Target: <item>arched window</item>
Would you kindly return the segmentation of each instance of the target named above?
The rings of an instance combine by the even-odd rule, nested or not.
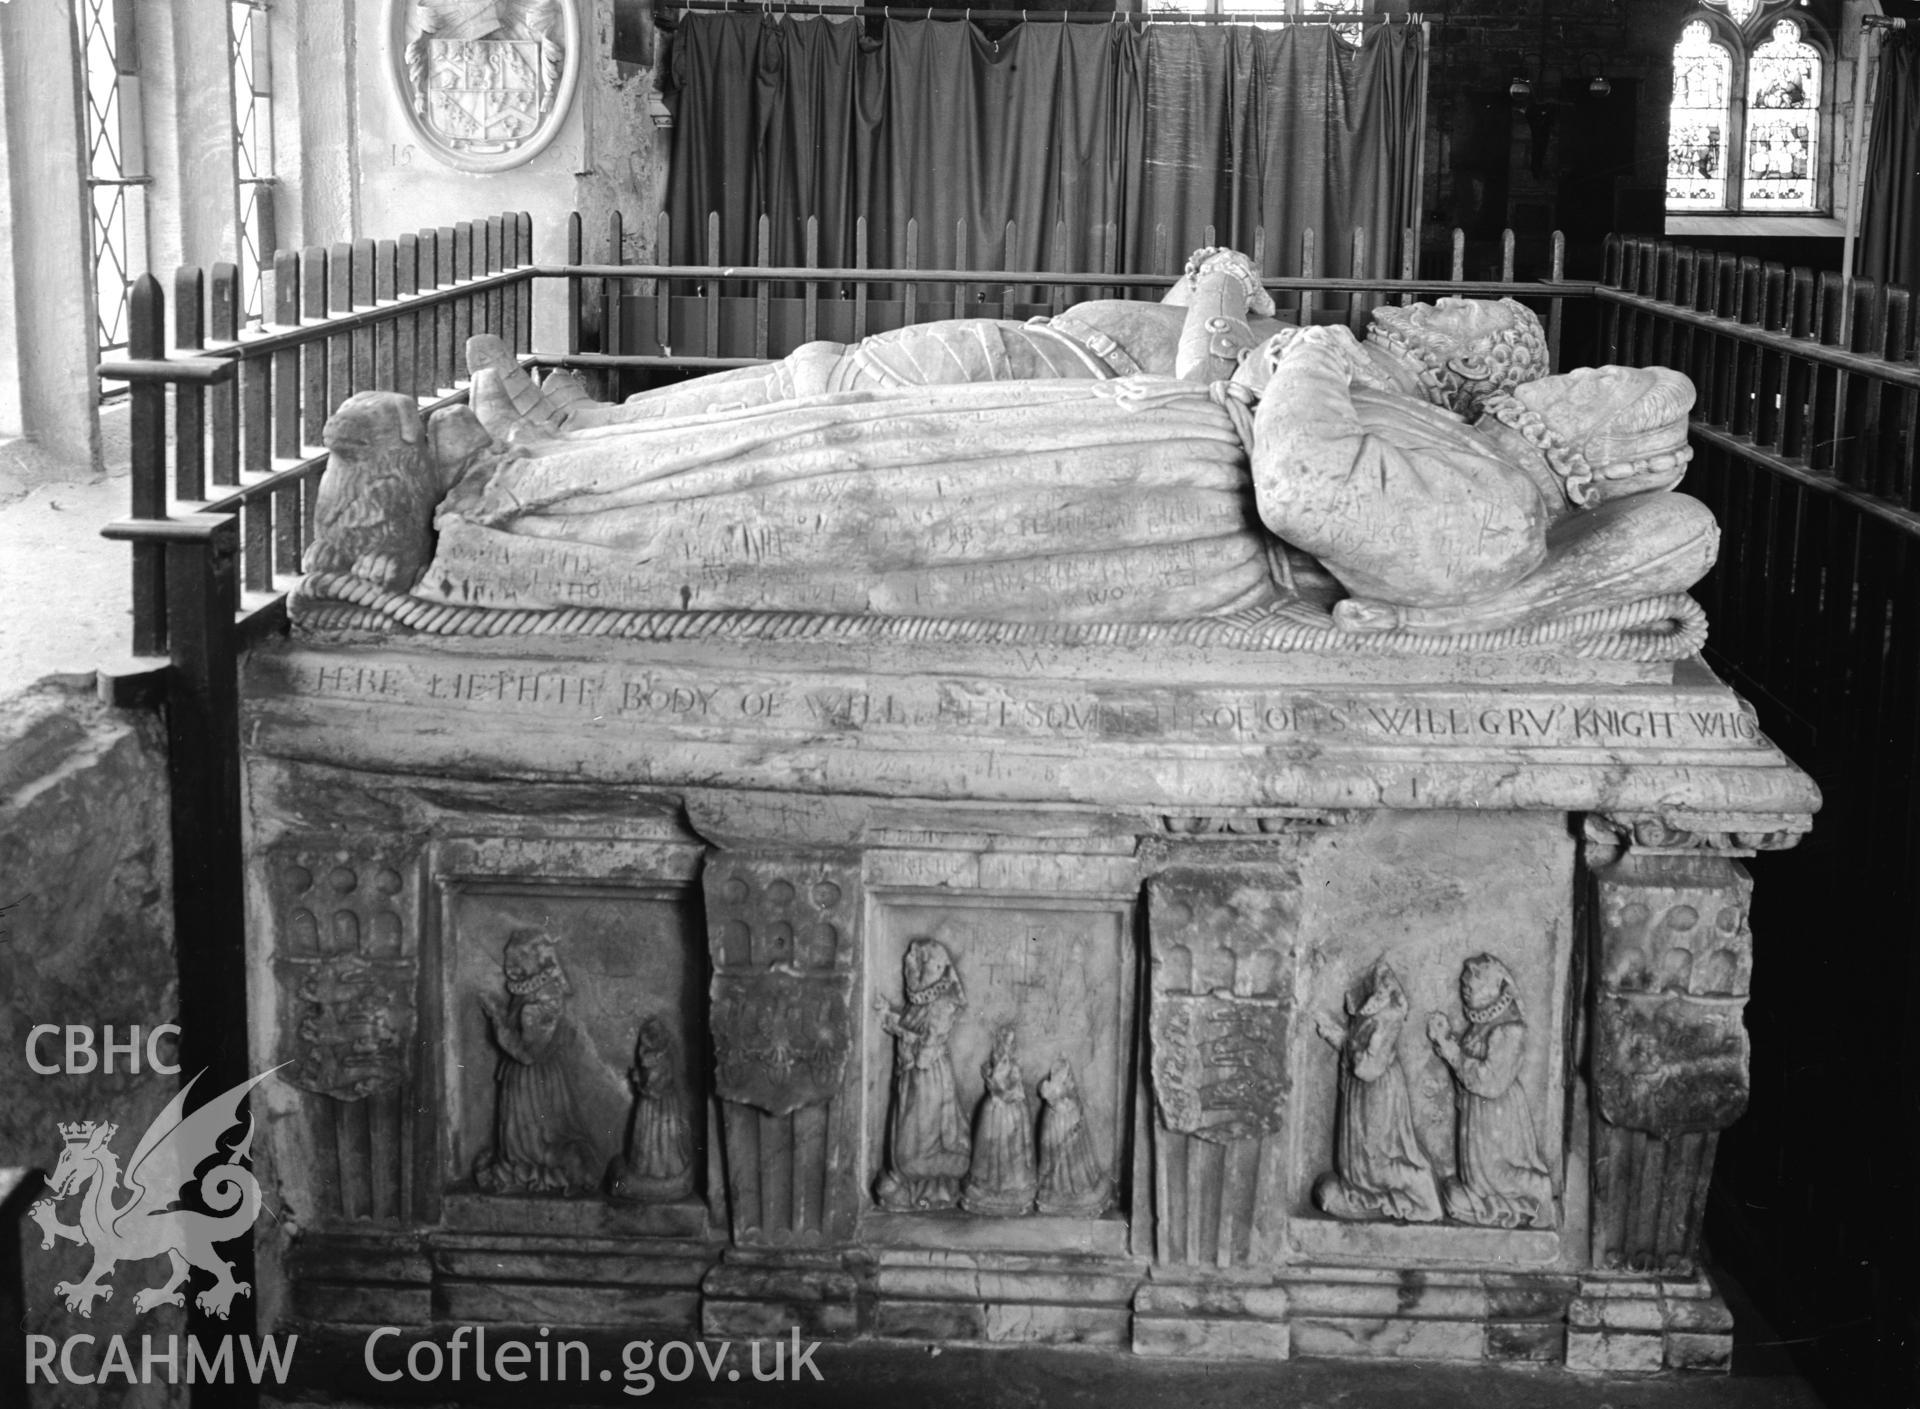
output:
[[[1733,64],[1728,48],[1714,41],[1708,24],[1698,20],[1688,24],[1674,52],[1674,90],[1669,133],[1669,181],[1667,203],[1669,209],[1727,209]]]
[[[1779,0],[1709,0],[1724,7],[1725,19],[1698,15],[1687,22],[1673,51],[1674,83],[1669,132],[1667,208],[1672,211],[1720,211],[1752,214],[1816,212],[1826,203],[1822,173],[1826,59],[1798,18],[1765,13],[1780,8]]]
[[[1819,52],[1803,40],[1801,27],[1791,19],[1780,19],[1773,27],[1771,37],[1754,48],[1748,69],[1748,112],[1744,195],[1746,208],[1806,211],[1815,208],[1822,68]]]

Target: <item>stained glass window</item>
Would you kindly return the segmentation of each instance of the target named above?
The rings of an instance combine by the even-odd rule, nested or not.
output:
[[[83,107],[88,163],[86,177],[91,193],[91,233],[98,313],[97,342],[102,354],[125,349],[128,341],[128,307],[131,284],[145,269],[145,167],[136,46],[129,0],[75,0],[75,14],[84,79]]]
[[[1674,51],[1674,90],[1670,120],[1667,204],[1669,209],[1725,209],[1728,204],[1728,154],[1731,122],[1732,59],[1728,49],[1713,40],[1708,24],[1697,20],[1687,25]]]
[[[1744,25],[1737,32],[1716,18],[1689,21],[1674,51],[1675,82],[1669,141],[1667,209],[1675,211],[1716,210],[1754,214],[1818,211],[1822,197],[1821,130],[1824,77],[1822,51],[1807,39],[1805,19],[1792,11],[1780,18],[1783,0],[1707,0]]]
[[[1820,54],[1803,40],[1800,26],[1792,19],[1782,19],[1773,26],[1771,38],[1755,47],[1749,64],[1745,169],[1742,177],[1746,209],[1801,211],[1813,209],[1816,201],[1821,65]]]
[[[272,139],[272,98],[268,38],[268,8],[258,0],[229,0],[230,48],[233,81],[238,252],[245,320],[251,323],[263,320],[271,304],[271,260],[275,246],[272,194],[274,171]]]

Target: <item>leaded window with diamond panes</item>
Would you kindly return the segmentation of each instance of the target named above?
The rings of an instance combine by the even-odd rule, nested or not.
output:
[[[271,264],[275,247],[273,203],[272,87],[268,40],[269,7],[260,0],[229,0],[230,44],[233,89],[238,261],[245,320],[251,324],[264,320],[273,299]]]
[[[82,70],[83,109],[91,212],[90,231],[97,306],[97,345],[102,353],[124,350],[128,342],[128,312],[131,284],[146,269],[146,177],[137,56],[132,0],[75,0],[75,19]]]

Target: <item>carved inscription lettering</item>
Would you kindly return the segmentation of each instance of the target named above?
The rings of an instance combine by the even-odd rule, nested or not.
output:
[[[428,698],[480,703],[493,702],[582,710],[595,704],[600,688],[599,681],[578,675],[550,673],[523,673],[510,670],[436,672],[426,680]]]
[[[1364,692],[1344,694],[1135,687],[1080,689],[1001,679],[946,676],[869,681],[862,677],[621,669],[617,667],[454,669],[328,661],[305,664],[302,681],[318,696],[382,703],[452,706],[666,726],[763,727],[828,734],[887,731],[1124,742],[1179,738],[1219,744],[1287,742],[1436,745],[1494,748],[1742,748],[1761,741],[1756,718],[1742,709],[1684,709],[1685,700],[1667,694],[1650,703],[1505,691]]]

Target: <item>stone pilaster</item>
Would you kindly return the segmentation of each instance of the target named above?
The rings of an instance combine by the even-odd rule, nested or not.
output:
[[[265,867],[274,920],[273,968],[277,979],[279,1050],[288,1084],[319,1099],[313,1115],[316,1149],[332,1156],[336,1178],[315,1182],[332,1196],[327,1212],[339,1218],[394,1223],[413,1216],[414,1059],[420,956],[420,853],[394,838],[355,844],[335,835],[289,839],[275,849]]]

